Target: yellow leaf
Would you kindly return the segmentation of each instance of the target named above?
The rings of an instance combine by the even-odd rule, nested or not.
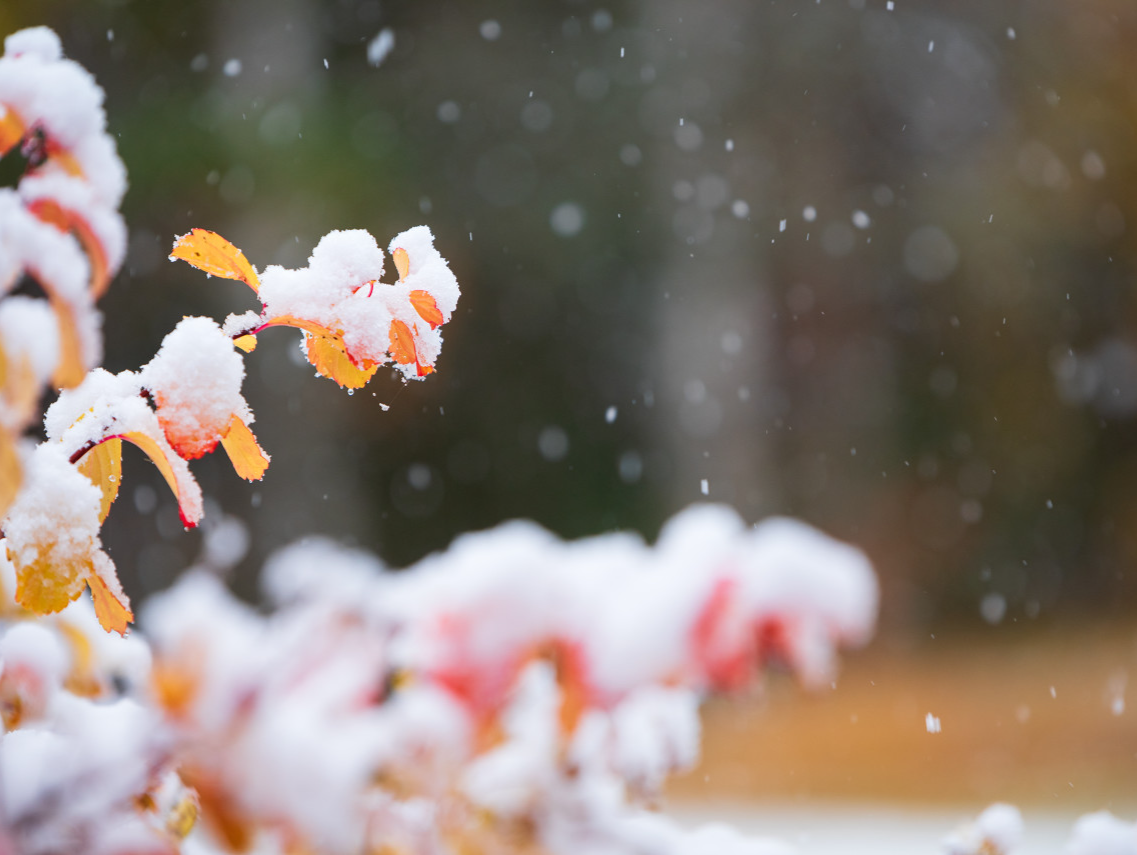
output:
[[[377,363],[361,369],[353,363],[347,354],[341,337],[331,338],[327,336],[309,334],[307,341],[307,354],[309,362],[315,367],[320,374],[337,382],[341,387],[350,389],[363,388],[379,368]]]
[[[259,280],[254,269],[238,248],[221,236],[211,231],[195,228],[190,233],[178,237],[174,244],[170,258],[183,260],[209,274],[245,282],[255,292],[259,290]]]
[[[129,624],[133,619],[133,615],[127,603],[120,599],[116,594],[111,591],[102,577],[92,572],[87,579],[90,588],[95,611],[100,624],[104,630],[125,635]]]
[[[399,277],[400,282],[404,281],[409,273],[409,256],[406,250],[400,247],[392,251],[392,256],[394,260]]]
[[[256,335],[247,334],[237,337],[233,342],[236,347],[246,353],[251,353],[256,349],[257,343]]]
[[[28,610],[41,615],[60,611],[81,594],[88,576],[93,574],[93,551],[95,547],[92,542],[90,551],[75,554],[61,555],[54,544],[49,544],[37,554],[36,559],[24,566],[16,566],[17,584],[16,601]],[[9,553],[9,559],[13,561],[16,557]]]
[[[15,499],[22,482],[22,471],[19,460],[14,439],[8,434],[6,430],[0,429],[0,518],[4,515]]]
[[[261,479],[269,464],[269,458],[260,447],[252,431],[237,415],[233,415],[228,428],[221,438],[222,445],[229,457],[239,477],[251,481]]]
[[[79,471],[88,477],[102,493],[99,520],[100,524],[105,521],[111,506],[117,497],[121,480],[122,443],[120,438],[111,438],[87,452],[78,464]]]

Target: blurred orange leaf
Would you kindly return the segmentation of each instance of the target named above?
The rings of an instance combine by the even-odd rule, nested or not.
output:
[[[111,592],[105,581],[97,574],[91,573],[87,580],[89,585],[96,614],[100,624],[104,630],[125,635],[129,624],[133,619],[133,615],[128,605]]]
[[[202,666],[200,661],[189,656],[183,656],[176,661],[160,658],[154,661],[151,671],[151,688],[156,702],[175,718],[181,718],[187,716],[196,697],[202,680]]]
[[[239,477],[251,481],[261,479],[269,464],[269,458],[260,447],[252,431],[237,415],[233,415],[228,428],[221,438],[222,445],[229,457]]]
[[[122,443],[120,438],[112,438],[100,444],[86,453],[78,464],[79,471],[88,477],[96,487],[100,489],[102,495],[99,516],[100,524],[105,521],[111,506],[117,497],[121,480]]]
[[[49,223],[66,232],[73,231],[82,244],[89,258],[91,266],[91,289],[93,297],[98,298],[104,294],[110,280],[107,256],[103,245],[86,220],[76,212],[63,207],[54,199],[45,198],[34,201],[28,208],[42,221]]]
[[[259,290],[259,279],[254,269],[240,250],[227,240],[216,233],[195,227],[186,235],[179,236],[174,244],[170,258],[183,260],[209,274],[245,282],[255,292]]]
[[[7,413],[9,429],[14,425],[24,425],[33,420],[38,413],[38,404],[41,391],[30,357],[22,354],[14,366],[10,363],[0,342],[0,394],[3,398],[3,406]]]
[[[56,315],[60,339],[59,361],[52,378],[53,384],[58,388],[69,388],[79,385],[88,373],[82,355],[82,347],[75,319],[75,310],[68,300],[60,295],[51,279],[45,275],[38,265],[29,266],[29,271],[40,284],[49,299],[50,305]]]
[[[429,323],[432,329],[444,324],[444,318],[437,305],[435,298],[427,291],[415,289],[410,292],[409,297],[411,304],[422,319]]]
[[[0,157],[4,154],[21,140],[25,131],[25,125],[17,113],[10,108],[0,105]]]

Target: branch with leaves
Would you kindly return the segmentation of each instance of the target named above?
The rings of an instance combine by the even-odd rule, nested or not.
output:
[[[125,228],[116,209],[125,187],[125,171],[105,130],[101,91],[86,72],[63,56],[53,32],[39,27],[9,36],[0,66],[0,156],[19,147],[28,165],[15,190],[0,190],[0,285],[9,291],[26,275],[40,285],[45,298],[7,297],[0,303],[0,510],[8,557],[16,567],[16,601],[35,615],[60,611],[89,587],[99,620],[106,629],[124,633],[133,615],[110,558],[101,548],[99,532],[121,485],[123,440],[140,448],[158,468],[176,497],[183,525],[193,528],[202,517],[202,494],[187,464],[222,445],[240,478],[260,480],[270,462],[250,428],[254,417],[240,390],[246,373],[240,353],[254,349],[257,334],[273,326],[291,326],[303,330],[308,357],[319,373],[350,389],[362,387],[383,364],[395,364],[409,380],[431,374],[441,348],[440,326],[452,316],[460,291],[425,225],[400,234],[390,243],[399,281],[383,285],[384,254],[372,236],[363,230],[332,231],[317,244],[306,268],[294,271],[271,265],[259,273],[238,249],[215,233],[197,229],[175,241],[171,259],[182,259],[209,274],[244,281],[261,299],[263,312],[230,317],[223,328],[209,318],[186,318],[165,338],[156,356],[142,369],[112,375],[93,366],[101,352],[100,317],[93,305],[124,258]],[[47,441],[36,446],[21,441],[48,380],[63,390],[44,416]]]

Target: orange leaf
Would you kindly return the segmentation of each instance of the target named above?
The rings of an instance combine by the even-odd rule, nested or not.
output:
[[[0,157],[4,154],[21,140],[25,131],[25,125],[17,113],[13,110],[0,105],[0,130]]]
[[[261,479],[269,464],[269,458],[260,447],[252,431],[238,416],[234,414],[226,431],[222,436],[221,442],[239,477],[251,481]]]
[[[409,295],[410,301],[413,307],[422,319],[429,323],[432,329],[436,328],[444,323],[444,318],[435,299],[428,291],[416,289],[411,291]]]
[[[393,320],[390,327],[389,338],[390,344],[389,351],[396,364],[408,364],[416,361],[416,352],[413,335],[409,327],[403,322],[399,320]]]
[[[128,625],[133,619],[133,615],[127,603],[123,602],[109,588],[101,576],[93,573],[87,579],[89,585],[96,614],[100,624],[107,632],[115,632],[125,636]]]
[[[122,442],[117,438],[112,438],[100,444],[86,453],[78,464],[79,471],[88,477],[102,493],[99,520],[100,524],[105,521],[111,506],[117,497],[121,480]]]
[[[257,343],[256,336],[251,334],[245,334],[234,339],[234,345],[239,349],[246,353],[251,353],[256,349]]]
[[[309,362],[315,367],[320,374],[337,382],[341,387],[351,389],[361,388],[368,382],[378,369],[378,364],[371,364],[367,367],[361,368],[351,361],[341,337],[332,338],[327,336],[310,334],[307,339],[307,353]]]
[[[192,510],[186,506],[186,499],[179,480],[170,461],[162,448],[154,438],[142,432],[128,432],[120,435],[120,438],[131,442],[143,451],[157,467],[174,493],[179,505],[179,514],[183,523],[187,528],[196,526],[200,518],[200,508]]]
[[[190,233],[181,236],[175,241],[170,258],[183,260],[209,274],[245,282],[255,292],[259,290],[259,279],[252,265],[247,261],[242,252],[231,243],[216,233],[195,227]]]
[[[409,256],[406,250],[400,247],[392,251],[392,255],[399,275],[399,282],[404,281],[409,273]]]

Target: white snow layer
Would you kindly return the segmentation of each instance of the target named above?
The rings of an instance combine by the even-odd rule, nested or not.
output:
[[[435,835],[486,834],[471,817],[490,814],[498,826],[532,823],[533,842],[553,853],[588,851],[694,853],[710,839],[739,855],[786,850],[721,829],[688,832],[635,806],[658,796],[665,777],[698,761],[698,706],[705,691],[728,685],[715,670],[714,656],[727,656],[739,681],[752,678],[770,652],[781,652],[813,680],[820,661],[828,669],[835,645],[865,641],[876,610],[876,582],[862,554],[811,529],[783,521],[750,529],[725,507],[700,507],[675,519],[655,549],[630,535],[610,535],[567,544],[532,524],[517,523],[466,537],[407,572],[389,573],[375,559],[315,539],[286,550],[268,562],[264,583],[278,611],[266,618],[235,602],[214,578],[194,574],[151,602],[143,616],[159,671],[192,674],[194,687],[173,716],[186,762],[220,789],[215,793],[255,827],[275,827],[284,816],[291,833],[323,852],[346,852],[398,838],[413,852],[434,852]],[[721,606],[724,579],[733,595]]]

